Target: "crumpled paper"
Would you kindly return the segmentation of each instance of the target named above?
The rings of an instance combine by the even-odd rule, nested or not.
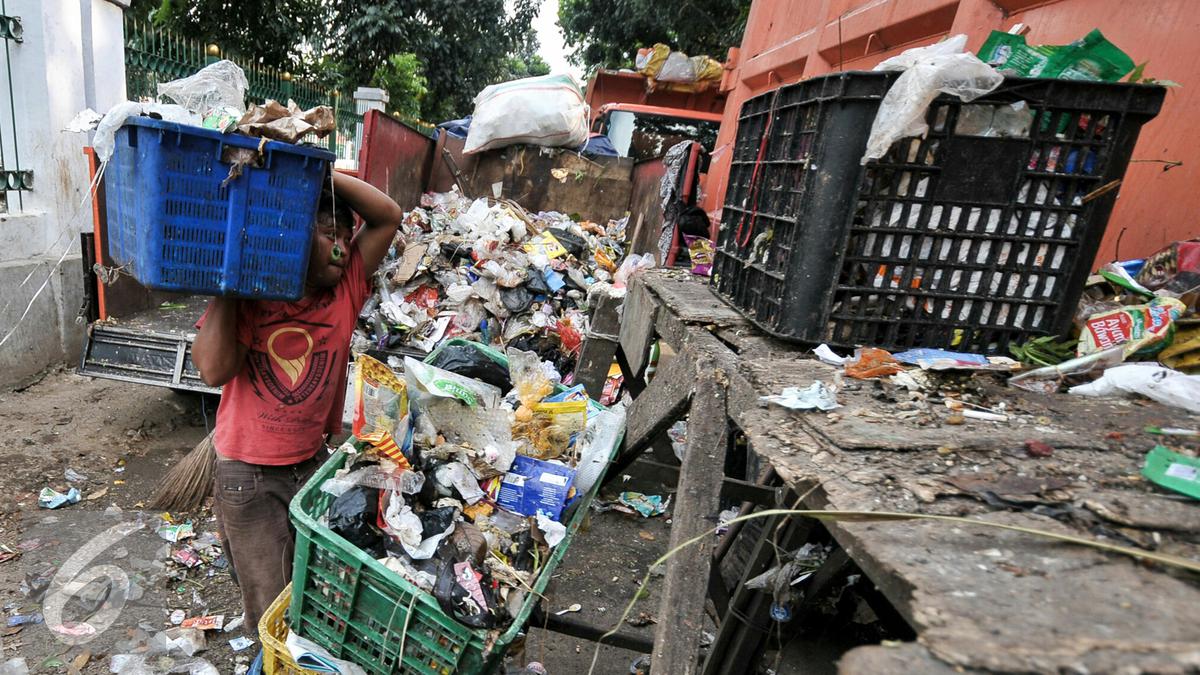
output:
[[[294,100],[289,100],[286,107],[277,101],[269,100],[263,105],[253,104],[237,124],[237,131],[246,135],[267,138],[292,143],[311,133],[320,138],[326,136],[335,129],[335,121],[332,109],[328,106],[317,106],[307,110],[301,110]]]
[[[780,395],[762,396],[761,400],[795,410],[805,410],[818,409],[824,411],[830,411],[839,407],[835,391],[823,382],[815,381],[808,387],[804,389],[797,387],[785,387]]]

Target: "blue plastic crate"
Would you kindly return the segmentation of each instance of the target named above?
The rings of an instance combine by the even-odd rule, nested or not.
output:
[[[258,153],[259,139],[141,117],[131,118],[117,131],[115,151],[104,172],[109,251],[117,264],[125,266],[144,286],[159,290],[262,299],[295,300],[303,295],[311,239],[321,190],[332,153],[269,140]],[[240,176],[227,182],[233,156],[240,148],[250,151],[260,159],[245,167]]]

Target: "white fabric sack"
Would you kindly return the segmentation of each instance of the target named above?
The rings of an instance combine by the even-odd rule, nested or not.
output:
[[[475,106],[472,120],[464,148],[466,154],[476,153],[517,144],[530,144],[551,147],[578,147],[587,140],[589,111],[580,86],[570,74],[561,74],[528,78],[487,86],[474,100]]]

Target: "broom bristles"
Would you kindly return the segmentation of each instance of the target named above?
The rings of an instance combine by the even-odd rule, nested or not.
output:
[[[215,471],[216,455],[212,440],[213,434],[211,433],[202,440],[178,463],[164,477],[149,503],[149,510],[190,511],[199,509],[211,494]]]

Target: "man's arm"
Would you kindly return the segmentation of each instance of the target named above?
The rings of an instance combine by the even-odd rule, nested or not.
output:
[[[364,181],[335,171],[333,182],[335,200],[343,200],[365,221],[353,240],[362,258],[365,275],[369,279],[385,256],[403,219],[403,211],[390,197]]]
[[[203,381],[210,386],[217,387],[222,386],[236,377],[243,367],[248,349],[237,341],[237,326],[238,300],[232,298],[216,297],[211,301],[203,322],[192,346],[192,359]]]

